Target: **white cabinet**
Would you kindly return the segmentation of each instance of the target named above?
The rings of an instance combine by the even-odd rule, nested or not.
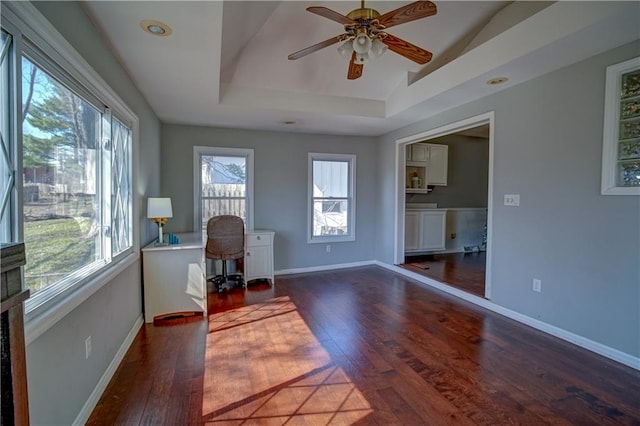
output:
[[[446,209],[435,209],[431,210],[423,210],[409,211],[405,213],[405,252],[439,251],[445,249]]]
[[[407,212],[405,215],[405,250],[417,250],[419,246],[419,236],[420,216],[418,212]]]
[[[420,228],[419,226],[421,240],[419,248],[422,250],[445,250],[445,244],[446,212],[446,210],[432,210],[428,211],[424,211],[420,213]]]
[[[245,283],[255,279],[267,279],[274,283],[273,250],[273,246],[274,232],[263,230],[252,230],[246,232],[245,249],[244,274]]]
[[[412,193],[424,193],[428,192],[428,186],[447,186],[448,160],[448,145],[418,143],[407,145],[406,150],[406,192]],[[415,184],[416,180],[417,177],[418,186]]]
[[[406,161],[417,162],[428,162],[429,158],[429,149],[427,144],[416,143],[414,144],[407,145],[407,150]]]
[[[427,185],[446,186],[447,184],[448,162],[448,145],[443,145],[429,144],[429,159],[427,169]]]
[[[199,233],[176,234],[180,240],[179,244],[156,247],[153,243],[142,249],[144,301],[145,322],[149,323],[167,316],[182,314],[206,313],[207,305],[203,234]]]

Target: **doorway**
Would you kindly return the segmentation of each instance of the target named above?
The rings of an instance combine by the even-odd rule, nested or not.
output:
[[[396,141],[397,157],[396,172],[396,242],[394,262],[414,272],[471,294],[489,299],[491,295],[491,250],[493,167],[493,112],[491,112],[407,137]],[[448,145],[454,155],[449,158],[449,183],[429,186],[428,191],[416,191],[408,188],[407,167],[412,168],[413,162],[407,162],[407,146],[418,143],[430,145]],[[442,246],[434,250],[415,249],[414,226],[421,221],[416,218],[416,210],[418,215],[424,215],[425,223],[433,223],[433,217],[447,217],[442,225],[446,242],[441,240]],[[485,179],[479,188],[477,182],[470,183],[474,173],[485,173]],[[472,145],[475,138],[485,146]],[[483,149],[486,154],[478,155],[472,152]]]

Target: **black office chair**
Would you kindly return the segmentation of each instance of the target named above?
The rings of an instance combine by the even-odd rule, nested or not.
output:
[[[244,224],[243,219],[237,216],[229,215],[221,215],[210,218],[207,224],[207,241],[205,251],[206,259],[222,260],[222,273],[208,280],[214,284],[218,292],[235,287],[240,285],[246,288],[246,284],[241,274],[227,275],[227,260],[239,259],[244,257]]]

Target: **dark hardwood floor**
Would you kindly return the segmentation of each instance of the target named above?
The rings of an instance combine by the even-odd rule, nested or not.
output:
[[[440,292],[424,288],[416,282],[377,266],[277,277],[275,289],[264,285],[245,290],[239,289],[221,295],[209,294],[209,319],[177,319],[142,328],[87,423],[97,425],[185,425],[298,424],[315,425],[492,425],[515,424],[538,425],[640,425],[640,372],[627,367]]]
[[[436,280],[456,288],[481,297],[485,297],[486,252],[473,252],[469,253],[458,253],[438,254],[407,257],[404,264],[402,266],[416,273]]]

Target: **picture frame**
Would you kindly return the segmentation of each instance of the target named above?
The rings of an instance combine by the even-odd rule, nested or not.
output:
[[[640,195],[640,56],[620,63],[607,67],[606,74],[602,164],[601,195]]]

